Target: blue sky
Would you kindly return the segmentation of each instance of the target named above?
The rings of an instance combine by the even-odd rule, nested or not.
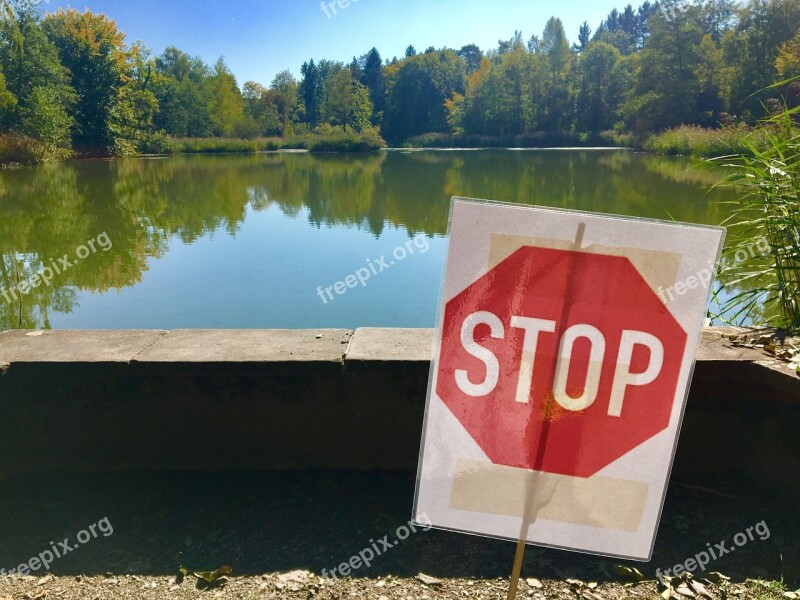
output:
[[[222,54],[241,85],[249,79],[268,84],[276,73],[287,68],[299,77],[300,65],[310,58],[329,58],[348,62],[375,46],[384,58],[401,57],[409,43],[421,51],[430,46],[459,48],[469,43],[476,43],[483,49],[496,47],[498,39],[510,39],[516,29],[521,29],[526,40],[534,33],[540,35],[548,18],[556,15],[563,20],[569,39],[575,42],[580,24],[586,19],[594,29],[613,7],[621,8],[626,3],[603,0],[571,0],[560,2],[534,0],[359,0],[335,15],[328,8],[329,19],[321,8],[320,0],[42,0],[46,11],[67,7],[104,13],[115,20],[131,42],[141,40],[158,55],[170,44],[211,64]]]

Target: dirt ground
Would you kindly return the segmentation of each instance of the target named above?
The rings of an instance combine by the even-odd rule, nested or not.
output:
[[[8,571],[49,549],[78,546],[45,568],[26,575],[0,575],[0,600],[101,600],[123,598],[340,599],[361,598],[376,599],[505,598],[515,547],[514,543],[408,528],[415,477],[413,473],[305,472],[58,474],[17,476],[0,483],[0,568]],[[670,488],[652,562],[643,564],[528,547],[518,597],[580,599],[661,598],[665,588],[656,582],[656,569],[666,569],[725,539],[730,547],[734,536],[761,522],[770,531],[767,540],[757,536],[696,575],[698,586],[674,584],[673,597],[753,598],[800,599],[800,519],[796,498],[786,497],[778,490],[760,490],[747,482],[727,481],[706,485],[702,482],[674,482]],[[333,580],[323,576],[368,548],[380,549],[368,568],[362,564],[347,577]],[[201,577],[225,566],[233,573],[211,584]]]

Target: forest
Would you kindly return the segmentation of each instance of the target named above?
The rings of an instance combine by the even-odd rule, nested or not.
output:
[[[175,151],[178,147],[203,149],[196,140],[274,140],[274,146],[306,147],[309,140],[339,133],[384,140],[393,145],[446,145],[461,142],[537,145],[599,140],[627,144],[640,143],[650,134],[681,126],[745,128],[776,109],[800,104],[800,84],[790,80],[800,75],[800,0],[706,0],[690,3],[683,0],[666,0],[613,10],[601,24],[583,23],[572,44],[560,18],[550,18],[541,34],[527,38],[521,31],[485,50],[471,43],[460,48],[407,48],[404,56],[385,59],[375,47],[348,63],[323,58],[304,62],[297,78],[289,69],[279,73],[269,82],[239,81],[221,56],[212,66],[172,46],[156,57],[140,40],[129,44],[123,31],[106,15],[69,9],[44,14],[35,0],[2,0],[0,20],[0,157],[27,156],[34,162],[71,156],[114,156]]]

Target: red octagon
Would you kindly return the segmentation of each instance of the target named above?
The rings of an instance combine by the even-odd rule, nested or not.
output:
[[[627,258],[533,247],[523,247],[446,304],[436,392],[494,464],[588,478],[669,426],[688,336]],[[520,323],[532,323],[535,318],[540,330],[520,329]],[[523,342],[535,338],[535,355],[528,344],[524,357]],[[585,406],[570,404],[583,397]],[[527,355],[528,369],[521,367]]]

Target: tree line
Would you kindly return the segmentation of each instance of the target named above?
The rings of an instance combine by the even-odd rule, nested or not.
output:
[[[431,47],[420,53],[411,45],[402,57],[384,61],[376,47],[348,64],[325,59],[303,63],[298,80],[288,69],[277,74],[268,86],[248,80],[241,87],[222,57],[213,66],[172,46],[156,57],[140,42],[129,44],[115,22],[104,15],[70,9],[42,15],[35,0],[0,0],[0,134],[23,136],[38,141],[54,152],[114,155],[156,150],[163,138],[235,138],[284,137],[331,130],[378,131],[394,145],[424,134],[518,137],[544,132],[590,135],[608,131],[631,132],[639,136],[684,124],[712,127],[737,121],[753,122],[775,103],[800,104],[800,84],[772,85],[800,75],[800,0],[703,0],[690,5],[684,0],[665,0],[612,11],[594,30],[585,22],[571,45],[561,19],[551,17],[541,34],[525,39],[520,31],[486,51],[473,44],[457,49]]]

